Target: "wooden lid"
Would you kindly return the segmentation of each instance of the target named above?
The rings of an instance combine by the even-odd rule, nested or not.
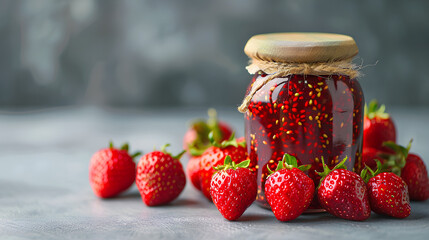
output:
[[[272,33],[266,34],[256,35],[250,38],[243,51],[251,58],[265,61],[289,63],[313,63],[320,62],[339,61],[351,58],[358,54],[358,48],[353,38],[346,35],[326,33]]]

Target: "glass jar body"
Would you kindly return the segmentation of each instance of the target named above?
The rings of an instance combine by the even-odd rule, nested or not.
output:
[[[245,117],[245,133],[248,153],[251,160],[257,162],[258,188],[257,202],[262,206],[269,207],[265,199],[264,184],[268,174],[267,166],[272,170],[276,169],[277,164],[282,158],[285,153],[291,154],[297,158],[299,164],[312,164],[308,174],[315,182],[316,187],[320,179],[315,171],[322,171],[322,157],[328,166],[332,167],[347,156],[346,166],[350,171],[361,162],[361,153],[362,149],[364,97],[360,85],[356,79],[351,79],[347,76],[335,75],[328,76],[296,75],[290,75],[285,77],[272,79],[256,92],[249,105]],[[254,83],[270,76],[260,72],[255,74],[248,89],[248,93]],[[318,209],[317,195],[310,208]]]

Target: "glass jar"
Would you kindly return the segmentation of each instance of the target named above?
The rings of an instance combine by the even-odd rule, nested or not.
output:
[[[316,171],[322,172],[322,157],[328,166],[333,167],[340,161],[347,157],[346,165],[349,170],[353,170],[356,164],[360,162],[362,149],[364,97],[361,87],[357,80],[347,75],[336,73],[323,75],[299,74],[292,74],[278,75],[279,71],[270,74],[259,69],[254,75],[246,94],[250,95],[255,83],[264,82],[252,95],[251,99],[247,103],[245,114],[245,134],[250,160],[257,160],[258,189],[257,202],[263,206],[269,207],[265,199],[264,190],[264,184],[268,174],[267,166],[272,170],[276,169],[277,164],[286,152],[298,158],[299,164],[311,164],[311,168],[307,173],[315,182],[317,187],[320,179]],[[309,208],[318,209],[317,196]],[[268,78],[272,79],[266,82]]]

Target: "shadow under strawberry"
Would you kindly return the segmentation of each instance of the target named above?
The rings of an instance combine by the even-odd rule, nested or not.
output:
[[[140,200],[141,198],[141,196],[139,192],[137,191],[129,191],[131,192],[126,192],[115,197],[103,199],[105,201],[113,201],[120,200],[133,199],[135,198]]]
[[[203,204],[199,201],[198,201],[191,199],[183,199],[181,198],[162,206],[158,206],[161,207],[183,207],[190,206],[194,207],[199,206],[203,207]]]
[[[297,218],[292,221],[284,222],[279,222],[282,223],[293,224],[312,223],[319,223],[327,221],[334,221],[340,219],[326,212],[324,213],[319,213],[303,214],[301,215]]]

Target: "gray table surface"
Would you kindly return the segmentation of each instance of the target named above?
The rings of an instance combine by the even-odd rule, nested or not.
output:
[[[412,202],[412,215],[403,220],[388,218],[373,214],[369,220],[362,222],[347,221],[333,217],[326,213],[301,216],[294,221],[283,223],[276,220],[271,212],[253,204],[237,222],[230,222],[224,219],[213,205],[188,184],[178,199],[167,206],[149,208],[144,205],[135,186],[118,198],[102,200],[93,195],[88,182],[88,162],[93,153],[106,145],[108,140],[112,139],[117,143],[129,141],[132,149],[140,149],[146,152],[167,142],[171,143],[173,152],[179,151],[186,124],[188,120],[198,116],[205,116],[205,110],[168,109],[164,110],[123,110],[88,108],[72,108],[68,109],[54,109],[21,113],[0,111],[0,239],[160,239],[223,239],[227,238],[258,239],[266,238],[271,239],[289,238],[309,239],[338,237],[352,239],[429,239],[429,202]],[[414,137],[413,151],[419,153],[429,164],[429,109],[391,109],[399,130],[399,142],[405,144],[409,138]],[[243,135],[243,125],[242,116],[233,109],[219,110],[221,118],[232,123],[239,135]],[[182,163],[188,162],[186,157]]]

